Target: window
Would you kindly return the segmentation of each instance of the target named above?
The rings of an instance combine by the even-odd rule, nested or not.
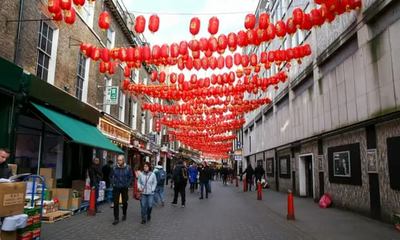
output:
[[[83,87],[84,83],[86,68],[86,57],[79,53],[78,65],[78,69],[76,82],[75,91],[75,97],[80,100],[82,100]]]
[[[49,26],[46,22],[42,21],[40,22],[39,31],[39,35],[38,48],[36,64],[36,76],[46,81],[48,80],[49,65],[52,51],[53,29],[49,27]]]
[[[83,7],[82,5],[81,10],[75,12],[77,12],[77,13],[86,24],[91,28],[93,27],[94,14],[94,10],[95,4],[93,1],[92,4],[86,3]]]
[[[110,27],[107,31],[107,48],[111,49],[114,48],[115,42],[115,31],[113,31]]]
[[[125,118],[125,96],[122,90],[120,90],[119,97],[119,120],[123,122],[124,122]]]

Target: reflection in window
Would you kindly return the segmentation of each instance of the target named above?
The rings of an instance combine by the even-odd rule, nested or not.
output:
[[[17,133],[16,143],[15,162],[18,166],[18,174],[23,173],[32,173],[36,174],[37,173],[39,154],[40,145],[41,137],[41,131],[35,130],[29,128],[19,127]]]
[[[56,168],[56,177],[57,179],[62,178],[62,162],[63,158],[64,142],[62,136],[53,134],[46,133],[45,139],[44,140],[43,155],[43,159],[41,165],[42,167],[49,168]]]

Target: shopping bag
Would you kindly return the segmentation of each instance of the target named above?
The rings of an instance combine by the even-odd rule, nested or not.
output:
[[[325,193],[321,198],[319,202],[319,206],[322,208],[326,208],[330,206],[332,202],[331,200],[331,196],[329,194]]]
[[[142,193],[138,191],[134,193],[134,198],[137,200],[141,200],[142,196]]]

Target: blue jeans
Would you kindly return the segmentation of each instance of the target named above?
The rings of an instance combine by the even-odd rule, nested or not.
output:
[[[158,185],[156,188],[154,196],[154,206],[158,205],[158,198],[161,198],[161,202],[164,202],[165,201],[164,192],[164,187],[163,185],[161,186]]]
[[[154,196],[153,194],[149,195],[142,195],[141,202],[140,200],[141,206],[141,212],[142,220],[147,220],[147,218],[151,216],[152,208],[153,204]]]
[[[211,180],[209,180],[208,185],[208,192],[211,193]]]
[[[210,193],[210,188],[209,190],[210,185],[209,182],[202,182],[200,183],[201,187],[201,197],[203,197],[203,192],[205,187],[206,193],[206,199],[208,196],[209,191]]]

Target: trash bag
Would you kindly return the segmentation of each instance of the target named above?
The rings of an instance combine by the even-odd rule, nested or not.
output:
[[[321,198],[319,202],[319,206],[322,208],[326,208],[330,206],[332,202],[331,200],[331,196],[329,194],[325,193]]]

